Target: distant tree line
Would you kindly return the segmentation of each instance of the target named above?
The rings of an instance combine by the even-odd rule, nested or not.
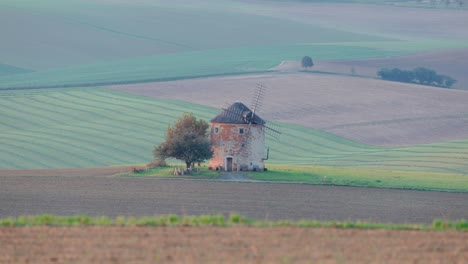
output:
[[[403,70],[396,68],[391,69],[383,68],[377,72],[378,76],[385,80],[396,81],[400,82],[411,83],[441,87],[448,88],[452,87],[456,80],[448,76],[437,74],[434,70],[422,67],[418,67],[413,70]]]
[[[430,0],[430,3],[433,5],[439,4],[441,5],[450,6],[454,5],[459,7],[461,8],[464,6],[465,2],[465,0]],[[417,0],[417,2],[425,2],[422,0]]]

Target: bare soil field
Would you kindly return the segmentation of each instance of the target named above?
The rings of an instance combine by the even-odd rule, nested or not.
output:
[[[220,108],[225,107],[238,100],[251,105],[256,85],[259,83],[267,86],[266,94],[258,113],[263,118],[267,120],[296,124],[321,130],[360,142],[373,145],[390,146],[412,145],[468,138],[468,91],[445,89],[366,78],[324,74],[283,72],[279,73],[207,78],[151,83],[110,86],[111,89],[157,98],[178,100]]]
[[[14,216],[38,214],[70,215],[85,214],[92,216],[151,216],[165,214],[190,215],[239,213],[247,217],[262,220],[292,220],[307,219],[329,221],[333,220],[344,221],[362,221],[389,223],[431,223],[436,218],[453,220],[468,219],[468,193],[457,193],[368,188],[272,183],[234,182],[206,180],[176,179],[167,179],[146,177],[98,176],[21,176],[10,176],[0,176],[0,218]]]
[[[350,229],[264,228],[238,227],[226,228],[211,227],[201,228],[177,227],[23,227],[21,228],[0,228],[0,242],[2,246],[0,257],[0,263],[176,263],[466,263],[468,259],[468,232],[462,232],[363,230]]]

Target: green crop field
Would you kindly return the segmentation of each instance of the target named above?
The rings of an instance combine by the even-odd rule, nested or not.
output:
[[[269,5],[235,1],[217,1],[203,0],[199,2],[183,1],[176,3],[169,1],[133,1],[69,0],[65,1],[51,0],[36,1],[28,0],[5,0],[0,2],[0,33],[2,37],[0,52],[0,89],[76,86],[88,86],[108,84],[140,82],[266,71],[286,60],[298,60],[305,55],[311,55],[315,60],[332,59],[353,59],[395,56],[422,51],[468,47],[467,39],[460,39],[458,33],[444,32],[455,37],[440,36],[430,30],[420,37],[415,38],[407,33],[417,29],[418,24],[408,23],[401,31],[389,33],[366,26],[378,23],[370,21],[364,25],[339,21],[335,23],[323,22],[321,16],[312,16],[294,9],[291,15],[285,15],[281,7],[276,5],[279,1],[273,1]],[[373,6],[377,10],[367,12],[386,13],[385,7]],[[348,21],[355,20],[352,14]],[[403,14],[407,18],[414,14]],[[337,6],[335,11],[343,12]],[[337,1],[342,2],[362,2],[358,1]]]
[[[185,112],[192,112],[198,117],[209,121],[220,110],[183,102],[160,100],[118,92],[100,88],[91,87],[78,89],[50,89],[7,91],[0,92],[0,107],[2,114],[0,125],[0,169],[64,168],[69,167],[93,167],[132,164],[143,164],[152,161],[152,148],[161,142],[164,136],[166,127]],[[282,124],[282,133],[280,140],[268,139],[267,144],[270,148],[270,159],[267,164],[307,165],[361,168],[369,168],[381,170],[416,171],[468,174],[468,139],[407,147],[389,148],[370,146],[353,142],[324,132],[298,126]]]

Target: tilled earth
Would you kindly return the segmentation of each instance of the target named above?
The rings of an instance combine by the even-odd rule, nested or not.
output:
[[[267,228],[233,227],[229,228],[215,227],[194,228],[190,227],[24,227],[20,228],[0,228],[0,242],[1,246],[0,263],[183,263],[468,263],[468,232],[405,231],[316,228],[295,228],[287,227]]]
[[[464,218],[468,220],[468,193],[455,193],[369,188],[270,183],[179,179],[165,179],[149,177],[137,177],[105,176],[106,169],[96,169],[96,176],[92,176],[93,169],[83,169],[83,176],[77,174],[79,170],[49,170],[49,174],[61,176],[18,176],[12,171],[0,172],[0,217],[4,217],[35,214],[49,214],[66,215],[87,214],[93,216],[149,216],[165,214],[191,215],[228,213],[235,212],[251,218],[275,220],[293,219],[336,220],[342,221],[357,220],[390,223],[430,223],[436,218],[456,220]],[[35,171],[17,173],[21,175],[36,175]]]
[[[116,168],[88,169],[70,169],[27,171],[0,171],[0,217],[4,217],[44,213],[66,215],[80,214],[116,216],[147,216],[172,213],[192,215],[235,212],[257,219],[271,219],[364,220],[391,223],[429,223],[435,218],[455,219],[468,218],[468,194],[328,186],[245,182],[221,181],[118,177],[110,174],[128,171],[128,167]],[[0,263],[222,263],[468,263],[468,232],[407,231],[277,227],[273,228],[235,227],[226,228],[218,227],[52,227],[0,227]]]

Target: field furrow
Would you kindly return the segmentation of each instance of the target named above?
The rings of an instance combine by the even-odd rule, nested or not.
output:
[[[142,164],[152,160],[152,148],[163,140],[166,127],[184,112],[193,112],[196,116],[210,120],[219,110],[185,102],[155,99],[98,88],[86,88],[55,91],[45,90],[43,94],[37,91],[33,93],[9,92],[7,96],[0,96],[0,108],[4,114],[0,120],[3,128],[1,147],[5,150],[0,157],[0,169],[10,169],[81,167],[93,167],[128,164]],[[279,140],[267,137],[266,145],[270,147],[270,158],[267,163],[276,164],[294,164],[387,169],[414,171],[430,171],[460,173],[464,174],[468,172],[468,139],[405,147],[379,147],[362,144],[313,129],[282,123],[281,128],[282,134]]]

